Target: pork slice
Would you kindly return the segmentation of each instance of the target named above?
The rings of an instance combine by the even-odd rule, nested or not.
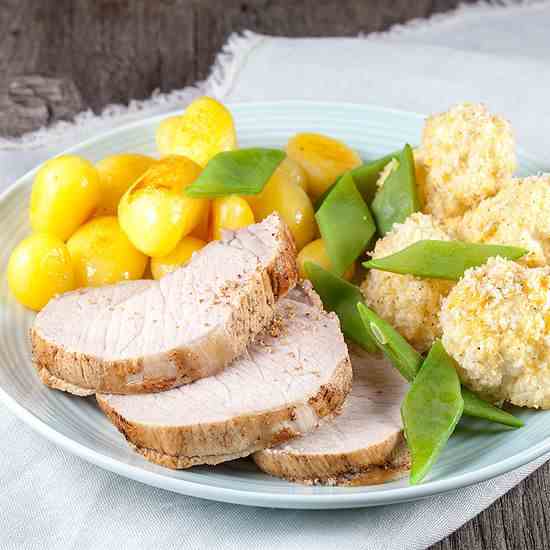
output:
[[[244,456],[309,432],[317,426],[321,418],[336,411],[342,404],[351,387],[352,371],[347,350],[336,315],[323,312],[319,298],[306,281],[278,303],[274,320],[242,356],[217,375],[161,393],[136,395],[97,394],[96,398],[101,408],[134,448],[150,461],[172,468],[186,468],[200,464],[215,464]]]
[[[245,350],[247,345],[273,317],[276,301],[295,285],[297,278],[294,243],[287,227],[277,215],[272,215],[262,222],[234,232],[226,232],[222,240],[211,243],[195,254],[187,265],[157,281],[137,281],[97,288],[89,288],[67,293],[51,301],[37,316],[31,331],[33,361],[43,381],[50,386],[80,395],[88,395],[97,392],[124,393],[139,393],[165,390],[217,373]]]
[[[255,453],[253,458],[259,468],[267,473],[293,481],[309,484],[350,485],[365,485],[381,483],[404,476],[410,468],[410,455],[403,435],[400,406],[408,387],[407,383],[387,361],[354,349],[351,354],[354,378],[352,390],[339,415],[324,420],[318,429],[303,437],[295,439],[280,446]]]

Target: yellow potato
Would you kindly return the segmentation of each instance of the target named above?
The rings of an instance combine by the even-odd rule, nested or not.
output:
[[[95,216],[113,215],[117,214],[118,205],[121,198],[131,185],[135,183],[140,176],[150,167],[155,160],[145,155],[137,154],[117,154],[106,157],[96,164],[96,168],[100,177],[101,195],[99,204],[95,212]]]
[[[304,169],[308,178],[308,192],[314,201],[318,199],[335,180],[343,173],[361,164],[361,159],[357,153],[338,140],[320,134],[310,133],[299,133],[289,140],[287,147],[287,155]]]
[[[332,271],[332,264],[326,250],[325,244],[323,239],[317,239],[304,247],[298,255],[297,260],[300,277],[307,278],[304,266],[307,261],[316,263],[328,271]],[[355,263],[353,263],[344,274],[343,277],[347,280],[351,280],[355,273]]]
[[[194,181],[201,171],[201,167],[187,157],[173,155],[156,161],[124,195],[120,201],[118,211],[121,227],[138,250],[152,257],[164,257],[173,250],[181,239],[195,228],[206,214],[208,207],[208,200],[187,197],[183,190]]]
[[[11,254],[7,269],[7,276],[9,287],[19,302],[29,308],[37,311],[43,308],[52,297],[75,288],[73,267],[68,249],[60,239],[52,235],[44,233],[36,233],[20,242]]]
[[[177,129],[183,124],[182,115],[165,118],[159,125],[156,131],[156,143],[158,152],[163,156],[171,155],[174,148],[174,142]]]
[[[207,244],[205,241],[191,236],[186,236],[182,240],[171,253],[166,256],[151,259],[151,271],[153,278],[158,280],[167,274],[176,270],[189,261],[194,252],[198,251]]]
[[[172,117],[162,122],[157,131],[156,138],[158,149],[162,156],[178,154],[186,156],[204,167],[210,159],[220,152],[236,149],[237,143],[235,129],[231,113],[219,102],[209,97],[205,96],[192,102],[186,109],[182,116]]]
[[[301,165],[287,156],[279,165],[273,174],[270,180],[287,180],[299,186],[307,193],[308,191],[308,177]]]
[[[315,238],[317,228],[314,211],[311,201],[305,191],[290,179],[286,178],[286,174],[277,170],[273,175],[259,195],[247,197],[257,221],[261,221],[269,215],[276,211],[287,224],[294,238],[298,251]]]
[[[197,238],[204,241],[210,241],[210,231],[211,205],[211,201],[209,201],[205,209],[204,213],[196,227],[191,231],[190,236]]]
[[[120,227],[117,217],[113,216],[106,216],[92,219],[77,230],[67,242],[67,246],[73,263],[77,287],[100,286],[130,280],[139,279],[143,276],[148,258],[134,247]]]
[[[222,229],[227,229],[236,230],[254,223],[255,221],[253,211],[245,199],[235,195],[228,196],[214,199],[212,203],[212,213],[211,232],[213,240],[220,240]]]
[[[65,242],[76,229],[89,218],[99,203],[100,197],[100,185],[98,172],[90,162],[82,158],[72,155],[68,155],[55,158],[46,162],[39,170],[34,180],[30,202],[30,221],[34,232],[45,232],[56,236]]]

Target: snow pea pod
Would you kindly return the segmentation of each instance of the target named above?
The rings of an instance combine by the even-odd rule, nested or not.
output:
[[[390,231],[395,223],[402,223],[413,213],[421,209],[417,187],[414,158],[411,146],[407,144],[396,158],[398,162],[397,168],[388,176],[383,185],[376,193],[372,202],[371,207],[379,233],[382,237]]]
[[[393,365],[409,382],[414,379],[422,364],[423,358],[392,326],[363,304],[358,304],[357,307],[363,321],[370,331],[379,349],[386,355]],[[461,387],[464,401],[464,414],[473,417],[486,420],[515,428],[523,427],[524,423],[513,415],[487,402],[465,387]],[[454,364],[454,360],[449,356],[449,360]]]
[[[285,153],[279,149],[256,148],[246,148],[218,153],[211,159],[197,178],[185,191],[186,195],[196,198],[215,198],[233,194],[252,195],[260,193],[276,169],[285,157]]]
[[[378,159],[363,164],[353,169],[348,172],[353,178],[356,185],[357,189],[367,204],[370,205],[378,189],[376,183],[382,171],[389,162],[400,153],[397,151]],[[324,200],[338,182],[344,176],[340,176],[319,198],[315,204],[315,210],[318,210]]]
[[[378,189],[377,184],[380,174],[388,163],[399,155],[399,150],[376,160],[359,166],[351,170],[350,173],[354,180],[359,191],[369,206],[371,204]]]
[[[370,353],[375,353],[378,348],[372,336],[361,320],[356,306],[362,299],[362,295],[358,287],[335,275],[313,262],[306,262],[304,266],[307,277],[312,283],[327,310],[335,312],[339,318],[344,335]]]
[[[511,414],[489,403],[464,386],[462,388],[462,396],[464,400],[464,413],[470,416],[509,426],[513,428],[520,428],[524,426],[524,422],[518,418]]]
[[[440,341],[436,341],[433,346],[407,393],[401,406],[401,412],[405,435],[411,454],[412,461],[410,479],[411,484],[417,484],[424,478],[439,456],[462,416],[464,405],[459,377]]]
[[[356,306],[363,323],[373,336],[378,346],[407,381],[412,382],[415,378],[423,360],[421,355],[388,323],[361,302],[358,302]]]
[[[409,274],[421,277],[454,280],[458,280],[468,268],[482,265],[491,257],[498,256],[512,260],[518,259],[527,253],[526,249],[512,246],[466,243],[459,241],[421,240],[398,252],[383,258],[372,259],[363,263],[364,268],[376,269],[401,274]]]
[[[339,181],[327,197],[315,215],[330,259],[335,273],[341,276],[349,267],[365,250],[377,230],[369,209],[356,187],[351,175],[347,173]]]

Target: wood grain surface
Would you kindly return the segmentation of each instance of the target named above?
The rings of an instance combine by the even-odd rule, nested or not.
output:
[[[183,87],[205,77],[215,56],[231,32],[249,29],[270,34],[293,36],[352,36],[358,33],[384,30],[393,24],[454,8],[459,2],[452,0],[148,0],[0,0],[0,135],[16,135],[59,119],[68,119],[85,107],[98,111],[107,104],[148,97],[156,88],[165,91]],[[550,548],[550,465],[546,465],[448,538],[433,546],[432,550],[514,550]]]

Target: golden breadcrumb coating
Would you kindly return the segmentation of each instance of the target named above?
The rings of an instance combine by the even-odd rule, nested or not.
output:
[[[529,268],[501,258],[491,258],[485,265],[468,270],[443,302],[441,314],[441,323],[443,331],[443,344],[448,353],[458,362],[460,377],[467,386],[496,402],[507,401],[514,405],[548,409],[550,405],[550,268]]]
[[[393,326],[419,351],[426,351],[441,334],[439,319],[440,301],[452,288],[452,282],[432,279],[424,279],[410,275],[400,275],[373,269],[368,272],[361,288],[368,305]],[[415,212],[402,224],[395,224],[392,230],[377,242],[372,256],[377,259],[397,252],[418,241],[428,239],[449,240],[448,236],[439,224],[430,216]]]
[[[441,114],[434,115],[428,118],[424,128],[421,147],[421,157],[426,171],[426,175],[421,193],[424,197],[424,211],[441,220],[461,215],[467,210],[475,206],[482,200],[495,194],[500,187],[502,181],[511,177],[517,166],[514,137],[510,125],[504,118],[491,114],[482,104],[462,103]]]
[[[531,267],[543,266],[550,264],[550,175],[534,176],[521,179],[511,178],[495,196],[484,200],[475,208],[465,214],[455,228],[459,239],[475,242],[513,245],[525,248],[530,252],[519,261]]]

